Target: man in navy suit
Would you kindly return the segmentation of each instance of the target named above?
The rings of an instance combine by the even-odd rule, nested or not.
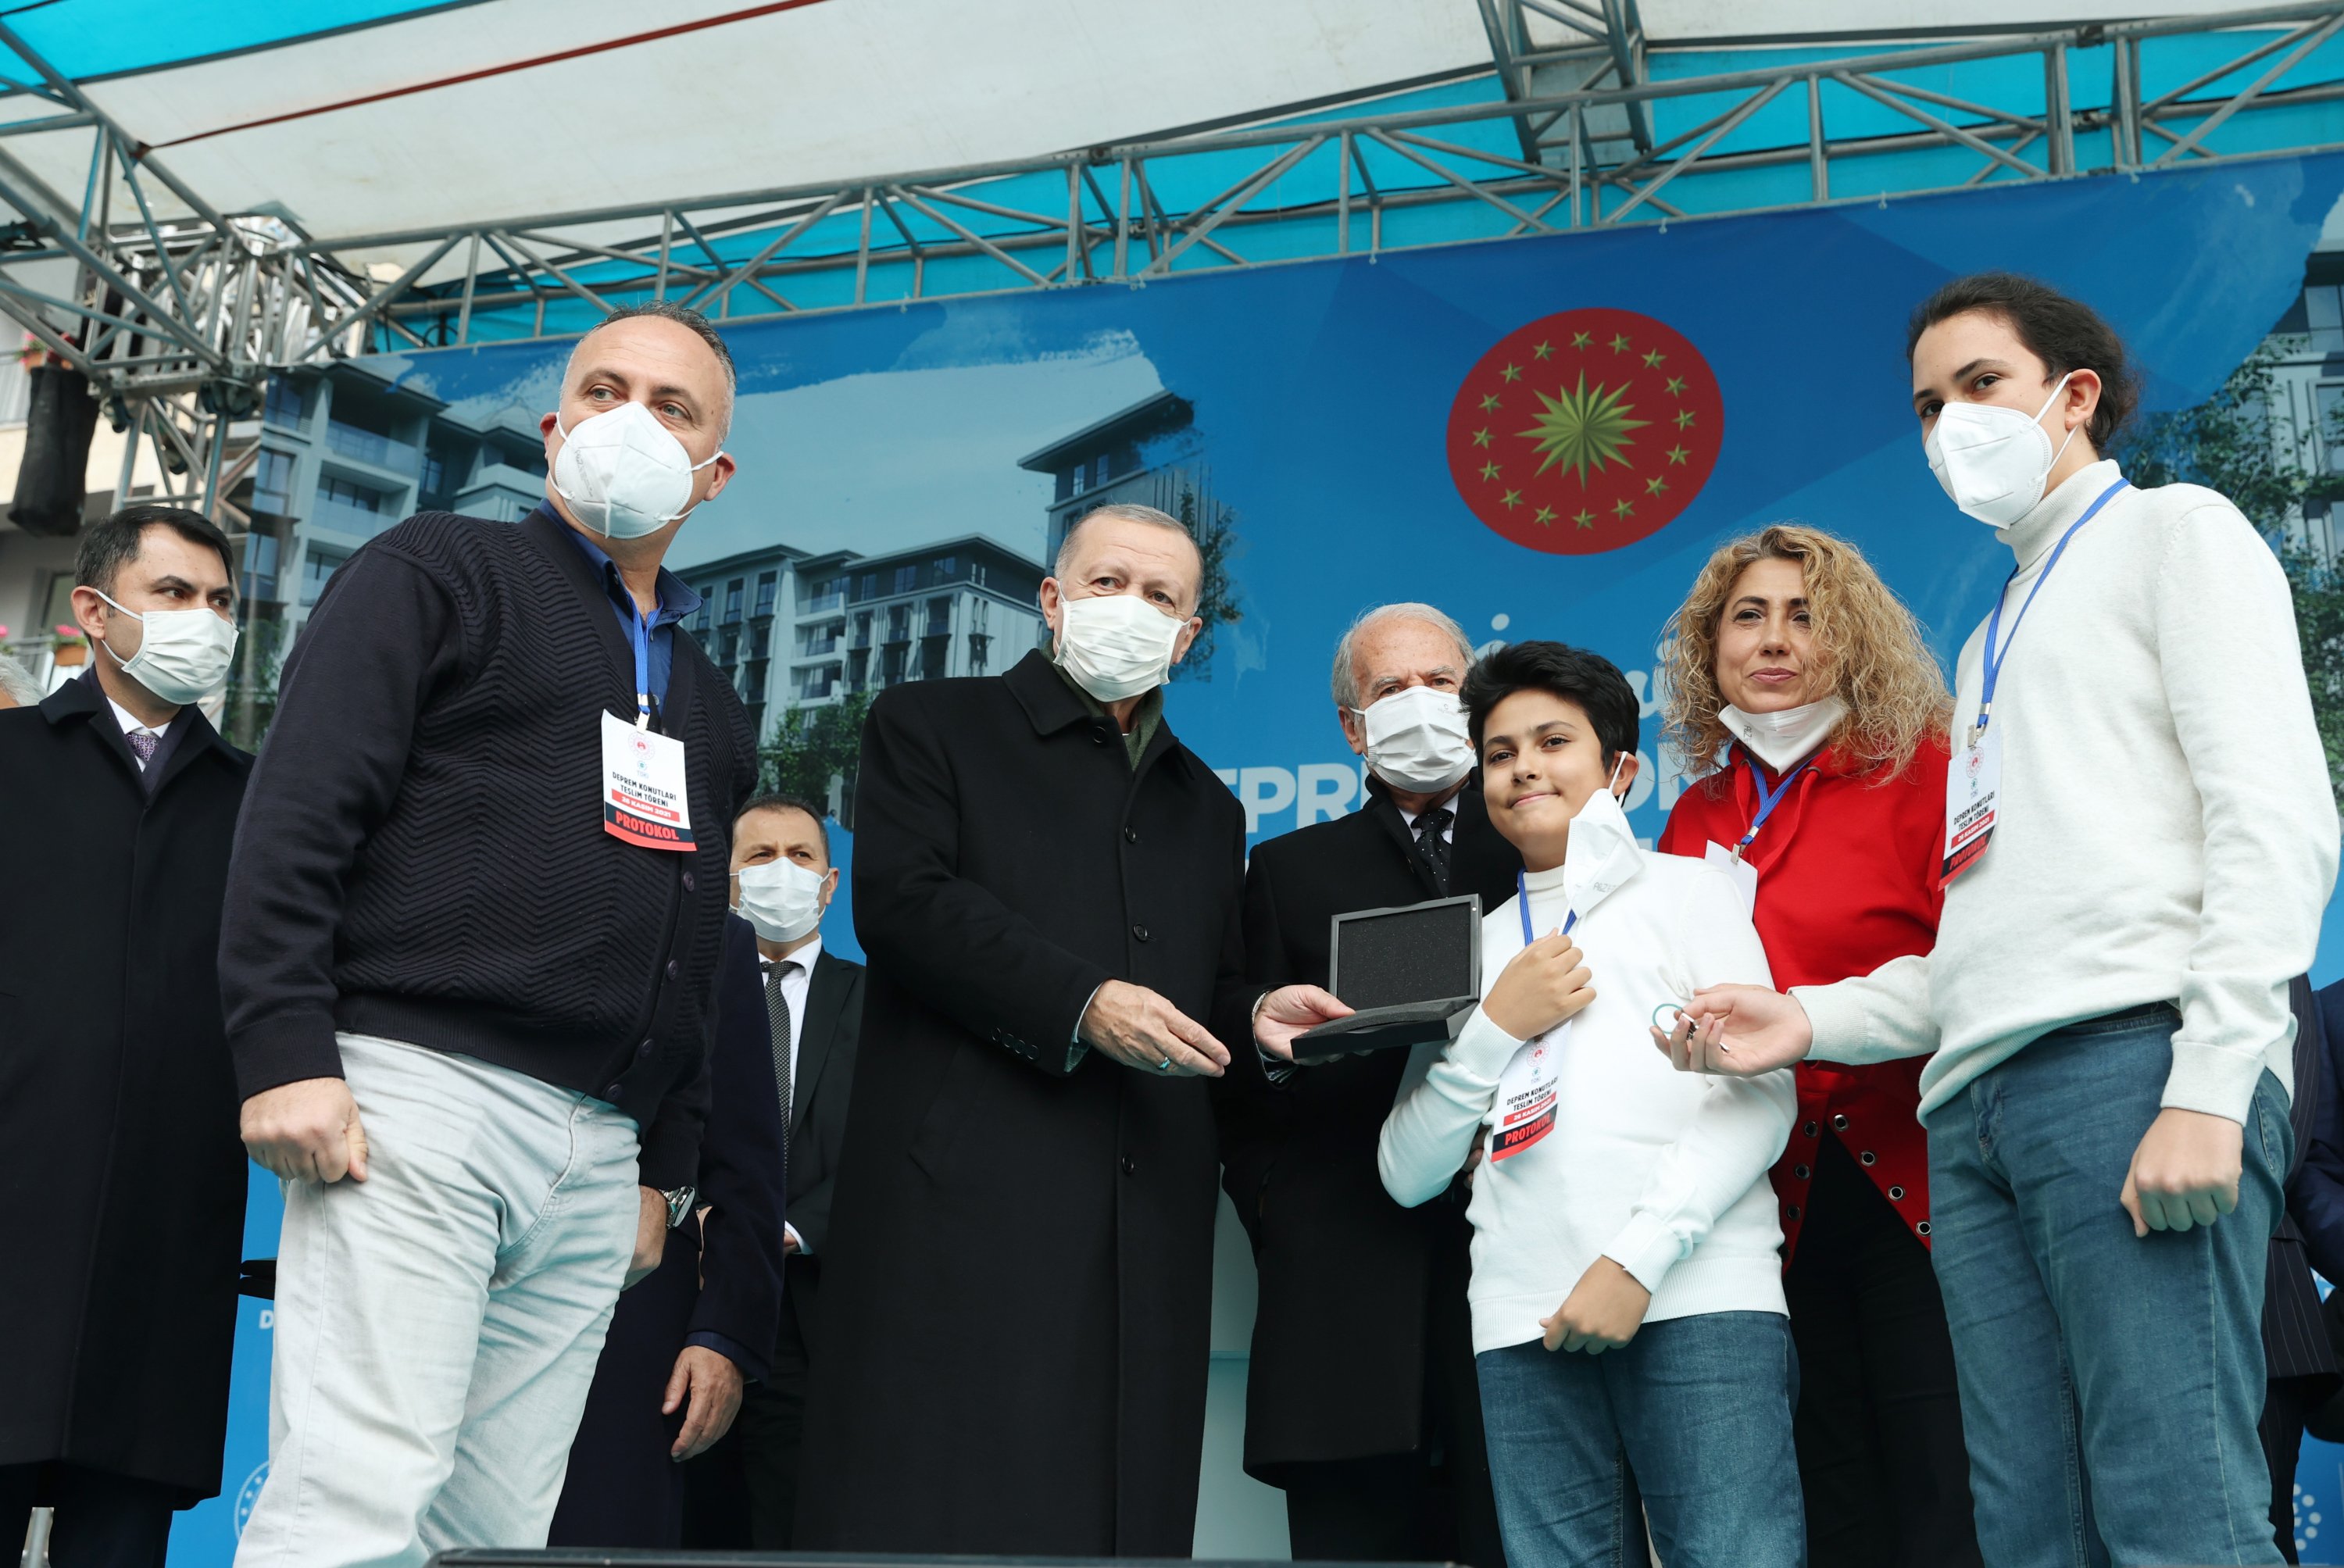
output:
[[[783,1129],[755,932],[745,919],[728,916],[711,1067],[711,1103],[702,1149],[694,1218],[670,1231],[661,1266],[620,1299],[596,1371],[548,1541],[551,1546],[674,1547],[682,1544],[684,1462],[714,1443],[730,1428],[741,1407],[744,1385],[766,1377],[780,1318],[783,1251]]]

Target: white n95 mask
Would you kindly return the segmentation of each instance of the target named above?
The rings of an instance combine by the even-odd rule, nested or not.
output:
[[[808,935],[819,925],[823,911],[821,894],[826,877],[786,858],[743,867],[736,874],[740,891],[739,913],[748,919],[760,936],[771,942],[788,943]]]
[[[1173,650],[1185,621],[1166,614],[1136,594],[1105,594],[1081,598],[1061,597],[1057,655],[1059,663],[1085,692],[1102,703],[1135,697],[1164,683],[1171,665]]]
[[[680,440],[642,404],[631,401],[581,421],[574,430],[563,430],[557,414],[556,429],[565,439],[553,464],[552,485],[581,524],[608,538],[631,539],[647,535],[683,516],[690,507],[693,474],[722,455],[722,451],[695,465]]]
[[[1847,713],[1845,703],[1834,695],[1816,702],[1771,713],[1750,713],[1730,703],[1722,705],[1719,718],[1739,744],[1779,774],[1820,748]]]
[[[1930,466],[1944,489],[1960,510],[1991,527],[2001,529],[2019,521],[2042,500],[2047,477],[2075,433],[2072,429],[2056,450],[2039,420],[2063,393],[2072,372],[2061,378],[2034,418],[2006,407],[1958,401],[1945,403],[1924,446]]]
[[[1432,794],[1455,784],[1470,773],[1476,758],[1461,701],[1456,693],[1424,685],[1400,689],[1353,712],[1362,720],[1369,769],[1391,786],[1413,793]]]
[[[143,623],[143,639],[138,652],[126,662],[114,653],[109,642],[100,641],[117,665],[161,701],[184,707],[224,687],[239,636],[234,624],[207,608],[149,612],[143,615],[126,610],[100,591],[99,597],[117,612]]]

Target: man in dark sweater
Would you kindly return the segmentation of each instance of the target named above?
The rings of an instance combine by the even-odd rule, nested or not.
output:
[[[274,725],[238,822],[221,945],[221,979],[248,1150],[286,1183],[271,1393],[271,1470],[237,1553],[240,1564],[417,1564],[440,1548],[541,1545],[618,1290],[659,1264],[669,1224],[691,1209],[726,899],[726,825],[754,779],[753,739],[737,699],[695,644],[673,630],[699,600],[659,564],[686,515],[727,483],[732,368],[721,339],[693,312],[662,304],[618,311],[578,342],[546,430],[549,502],[518,525],[426,512],[379,536],[335,575],[286,667]]]

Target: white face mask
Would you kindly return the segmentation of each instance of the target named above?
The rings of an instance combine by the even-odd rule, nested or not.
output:
[[[1779,774],[1821,747],[1847,712],[1845,703],[1836,696],[1772,713],[1750,713],[1730,703],[1721,706],[1720,718],[1738,743]]]
[[[2062,377],[2035,417],[1997,405],[1955,401],[1944,404],[1925,445],[1929,465],[1945,491],[1962,511],[1997,530],[2019,521],[2042,500],[2048,476],[2075,433],[2072,428],[2056,450],[2039,420],[2061,397],[2073,373]]]
[[[581,524],[610,539],[631,539],[647,535],[682,517],[690,510],[693,474],[724,454],[721,451],[695,465],[679,440],[643,404],[631,401],[582,420],[574,431],[563,430],[557,414],[556,430],[565,438],[554,462],[552,484]]]
[[[128,611],[100,592],[99,597],[116,612],[143,624],[143,639],[138,652],[126,662],[115,655],[109,642],[102,643],[119,667],[161,701],[184,707],[224,687],[239,636],[234,624],[208,609],[151,611],[142,615]]]
[[[1164,683],[1168,674],[1174,648],[1185,621],[1167,615],[1135,594],[1105,594],[1076,598],[1061,596],[1057,661],[1083,689],[1102,704],[1138,695]]]
[[[743,868],[736,874],[739,886],[739,912],[750,921],[761,938],[782,944],[797,940],[815,929],[823,914],[822,895],[827,877],[783,857]]]
[[[1643,856],[1621,802],[1612,789],[1625,761],[1625,753],[1615,763],[1612,783],[1589,798],[1572,817],[1567,845],[1564,883],[1568,905],[1583,919],[1591,908],[1641,869]]]
[[[1399,689],[1354,712],[1362,720],[1369,767],[1389,785],[1410,793],[1434,794],[1458,783],[1470,773],[1476,759],[1462,703],[1456,693],[1424,685]]]

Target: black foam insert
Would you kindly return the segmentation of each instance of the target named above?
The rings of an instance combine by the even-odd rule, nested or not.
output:
[[[1336,970],[1342,1001],[1359,1010],[1470,996],[1473,993],[1471,957],[1473,927],[1480,917],[1470,902],[1450,902],[1340,921]]]

